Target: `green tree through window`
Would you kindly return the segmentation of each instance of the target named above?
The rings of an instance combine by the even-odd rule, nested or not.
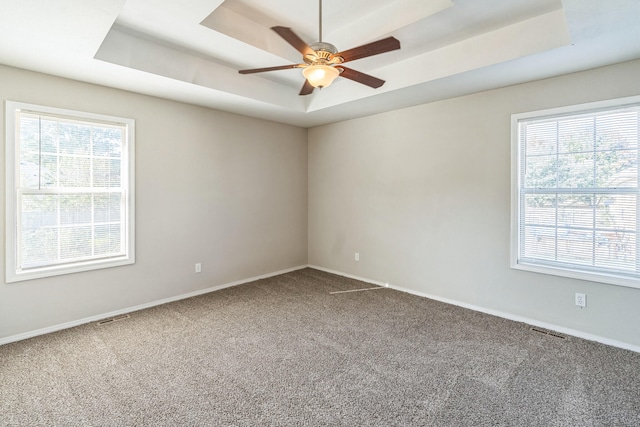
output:
[[[552,115],[531,113],[517,120],[518,179],[517,192],[517,233],[516,264],[548,267],[640,279],[640,258],[638,254],[639,190],[638,182],[640,106],[636,105],[623,106]]]

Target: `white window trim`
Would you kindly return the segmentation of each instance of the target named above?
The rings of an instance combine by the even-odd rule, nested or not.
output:
[[[6,125],[5,146],[5,173],[6,177],[5,206],[5,278],[8,283],[112,267],[126,265],[135,263],[135,140],[135,121],[131,119],[37,105],[12,101],[6,101],[5,106]],[[17,218],[16,182],[17,178],[16,158],[16,139],[17,131],[16,110],[29,110],[40,113],[113,123],[126,124],[126,147],[127,157],[126,180],[128,212],[125,216],[126,238],[125,248],[126,254],[116,258],[78,262],[68,265],[61,265],[30,269],[25,271],[16,272]]]
[[[536,117],[578,113],[585,110],[604,109],[640,103],[640,95],[608,100],[541,110],[515,114],[511,115],[511,222],[510,232],[511,236],[510,249],[510,266],[514,269],[584,280],[640,289],[640,279],[619,275],[596,272],[590,272],[559,267],[545,266],[523,262],[519,260],[520,237],[519,230],[520,206],[519,200],[520,178],[520,164],[519,121]]]

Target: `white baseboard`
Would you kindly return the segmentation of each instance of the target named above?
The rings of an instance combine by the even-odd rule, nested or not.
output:
[[[146,303],[114,311],[72,321],[23,333],[2,338],[0,338],[0,345],[6,344],[70,328],[84,324],[99,321],[104,319],[118,316],[148,308],[192,297],[216,291],[250,282],[283,274],[302,269],[307,268],[307,265],[300,266],[274,272],[241,280],[196,291]]]
[[[486,308],[474,305],[413,290],[392,285],[382,282],[341,272],[313,265],[307,267],[350,278],[381,286],[386,286],[392,289],[454,305],[518,322],[524,323],[533,326],[535,326],[591,341],[640,353],[640,346],[635,345],[595,335],[572,329],[509,313]]]
[[[535,319],[473,305],[458,301],[408,289],[363,277],[350,274],[314,265],[303,265],[295,267],[216,286],[147,303],[60,324],[6,337],[0,339],[0,345],[2,345],[93,322],[180,300],[216,291],[254,281],[279,275],[309,267],[322,271],[380,286],[386,286],[392,289],[454,305],[518,322],[551,330],[568,335],[640,353],[640,347],[627,343],[540,321]]]

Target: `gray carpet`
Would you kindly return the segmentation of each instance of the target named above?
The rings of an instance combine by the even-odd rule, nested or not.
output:
[[[90,324],[0,347],[0,425],[14,426],[370,426],[640,426],[640,354],[574,338],[563,339],[530,330],[529,326],[388,289],[335,294],[329,292],[361,288],[370,285],[311,269],[306,269],[133,313],[130,318],[105,325]]]

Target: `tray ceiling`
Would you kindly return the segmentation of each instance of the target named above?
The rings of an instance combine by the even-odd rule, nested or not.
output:
[[[636,0],[401,0],[325,0],[323,6],[323,39],[343,50],[392,35],[401,41],[402,49],[349,63],[350,67],[386,80],[386,84],[377,90],[340,78],[331,86],[305,97],[297,96],[304,80],[299,68],[251,75],[238,75],[238,69],[275,66],[301,62],[300,54],[269,28],[276,25],[290,27],[308,44],[318,40],[318,4],[316,0],[287,1],[283,0],[192,0],[186,3],[169,0],[105,0],[94,2],[80,0],[15,2],[4,0],[0,20],[0,63],[13,66],[305,127],[319,125],[465,94],[640,58],[640,3]]]

